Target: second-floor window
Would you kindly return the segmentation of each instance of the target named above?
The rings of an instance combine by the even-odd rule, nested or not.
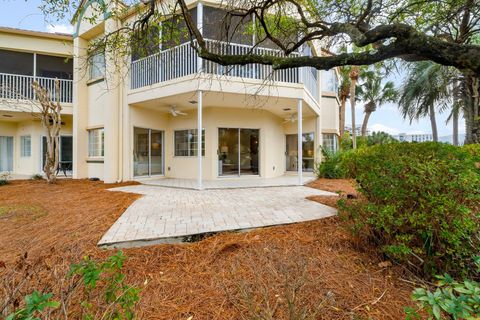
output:
[[[30,157],[31,155],[31,136],[22,136],[20,137],[21,153],[21,157]]]
[[[104,128],[97,128],[99,129],[94,129],[88,130],[88,156],[91,157],[103,157],[104,155]]]
[[[89,65],[89,78],[90,80],[94,79],[103,78],[105,75],[105,57],[103,52],[99,52],[97,53],[93,53],[90,58]]]
[[[197,129],[189,129],[187,130],[178,130],[174,132],[175,156],[197,156],[197,141],[198,143],[197,134]],[[202,156],[206,155],[205,154],[205,131],[203,128],[202,133]]]

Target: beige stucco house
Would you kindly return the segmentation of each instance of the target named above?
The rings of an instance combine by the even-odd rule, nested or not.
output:
[[[106,5],[111,11],[116,9],[100,0],[84,1],[78,12],[73,39],[73,110],[67,109],[65,130],[73,135],[72,174],[74,178],[98,178],[108,183],[120,181],[164,178],[195,179],[199,190],[205,180],[279,177],[291,173],[298,175],[301,184],[303,172],[313,171],[314,165],[321,157],[320,146],[336,149],[338,130],[337,74],[335,70],[320,71],[310,68],[293,69],[273,72],[269,66],[254,65],[223,67],[199,58],[186,39],[174,44],[166,42],[148,50],[148,54],[132,55],[119,64],[119,58],[110,54],[87,55],[89,43],[105,34],[116,30],[136,17],[132,12],[120,16],[107,13],[95,22],[90,17],[97,14],[96,6]],[[190,1],[188,4],[199,28],[210,43],[230,52],[245,52],[255,44],[255,37],[241,37],[236,41],[222,42],[218,33],[218,16],[221,12],[220,1]],[[20,138],[21,122],[11,122],[0,121],[0,137],[5,123],[13,129],[8,135]],[[319,44],[311,44],[295,54],[322,55]],[[265,43],[253,49],[262,54],[281,54],[273,46]],[[197,143],[199,135],[204,143]],[[37,172],[30,167],[28,173]]]
[[[46,33],[0,27],[0,172],[8,172],[18,175],[29,176],[42,172],[43,155],[45,149],[44,132],[37,113],[38,109],[34,105],[34,94],[32,88],[33,81],[38,81],[41,85],[54,91],[54,83],[56,77],[60,80],[61,99],[63,107],[62,127],[60,142],[60,154],[61,168],[64,173],[71,172],[73,159],[73,139],[72,135],[73,115],[72,101],[73,97],[73,39],[71,35]]]

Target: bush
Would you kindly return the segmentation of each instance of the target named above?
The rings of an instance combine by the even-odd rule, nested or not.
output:
[[[9,182],[10,177],[10,173],[8,172],[0,172],[0,186],[7,185]]]
[[[478,319],[480,316],[480,283],[472,280],[456,281],[450,275],[446,274],[443,276],[437,276],[438,281],[434,292],[424,288],[417,288],[413,291],[412,300],[418,302],[419,310],[415,310],[411,308],[406,308],[407,319],[419,318],[418,311],[424,310],[432,317],[437,320],[442,319],[442,316],[447,316],[448,319]],[[480,259],[476,256],[475,261],[477,268],[477,279],[480,275]]]
[[[111,256],[104,261],[97,261],[85,256],[79,264],[72,264],[66,279],[59,279],[61,283],[70,281],[69,285],[61,289],[55,298],[53,293],[44,293],[34,290],[32,294],[26,295],[24,305],[20,308],[17,302],[12,302],[16,310],[5,319],[10,320],[57,319],[63,318],[67,315],[73,319],[99,319],[112,320],[123,319],[127,320],[135,318],[135,308],[139,300],[140,289],[126,284],[122,270],[125,257],[121,251]],[[13,299],[20,287],[17,287],[13,294],[7,301]],[[54,298],[60,299],[58,302]]]
[[[341,216],[351,223],[351,229],[358,235],[380,247],[381,251],[390,257],[404,263],[422,273],[431,275],[446,272],[467,274],[472,264],[471,257],[478,253],[479,238],[480,176],[475,166],[475,161],[470,154],[461,148],[439,143],[400,143],[375,146],[361,149],[351,153],[342,159],[342,165],[348,174],[356,179],[364,201],[340,202]]]
[[[32,175],[31,180],[42,180],[44,179],[42,175],[37,173],[37,174]]]
[[[334,152],[324,148],[322,150],[323,157],[322,161],[315,164],[314,172],[317,177],[320,178],[334,179],[337,178],[344,178],[345,173],[341,164],[342,156],[342,152]]]

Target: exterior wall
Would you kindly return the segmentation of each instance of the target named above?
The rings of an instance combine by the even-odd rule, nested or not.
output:
[[[13,137],[13,170],[12,174],[29,175],[38,174],[42,172],[41,163],[41,138],[45,135],[44,130],[41,124],[38,120],[25,120],[27,121],[13,122],[0,121],[0,136],[9,136]],[[21,136],[31,136],[31,153],[30,157],[21,157]],[[60,133],[61,136],[72,136],[72,118],[65,118],[61,120],[66,124],[64,124]]]
[[[339,105],[337,100],[335,96],[323,96],[321,100],[322,110],[322,132],[327,133],[334,133],[339,134]]]
[[[71,57],[73,53],[72,38],[68,36],[45,35],[44,36],[26,31],[12,30],[8,33],[8,29],[4,29],[0,28],[0,48],[14,51],[33,52],[50,55]]]

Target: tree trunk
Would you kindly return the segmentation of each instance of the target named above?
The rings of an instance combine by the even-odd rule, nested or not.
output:
[[[339,129],[340,137],[343,137],[345,129],[345,121],[346,105],[346,101],[347,97],[342,97],[340,100],[339,120]]]
[[[465,143],[467,144],[480,143],[480,98],[479,94],[480,90],[480,79],[466,75],[465,76],[463,82],[464,96],[465,113],[466,129],[466,138]]]
[[[362,137],[366,137],[367,127],[369,119],[370,116],[372,112],[370,111],[366,111],[365,114],[363,122],[361,131]]]
[[[453,131],[453,144],[454,146],[458,146],[459,144],[459,137],[458,126],[459,116],[459,112],[458,108],[455,108],[452,113]]]
[[[351,80],[350,87],[350,102],[351,106],[352,128],[352,139],[353,149],[356,149],[357,146],[356,141],[356,132],[355,111],[355,107],[356,89],[356,85],[359,75],[359,70],[358,66],[353,66],[349,75]]]
[[[438,134],[436,121],[435,116],[435,109],[434,105],[430,105],[429,110],[429,114],[431,125],[432,131],[433,141],[438,142]]]

